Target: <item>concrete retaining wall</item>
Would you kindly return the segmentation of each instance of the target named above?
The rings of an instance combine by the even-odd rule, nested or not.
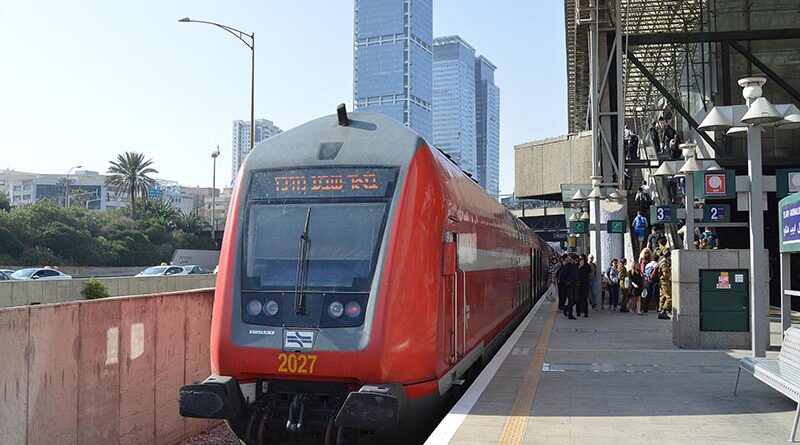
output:
[[[71,279],[73,280],[29,281],[0,281],[0,307],[7,307],[75,301],[84,299],[80,292],[84,289],[86,279]],[[105,285],[111,297],[122,296],[148,294],[215,287],[216,275],[186,275],[184,276],[147,277],[133,277],[99,278]]]
[[[181,385],[202,381],[210,374],[209,344],[213,289],[14,308],[0,309],[0,380],[2,399],[0,406],[0,444],[176,444],[217,424],[213,422],[179,417],[178,389]]]

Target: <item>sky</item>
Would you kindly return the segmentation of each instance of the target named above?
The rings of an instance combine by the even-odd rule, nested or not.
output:
[[[109,161],[124,151],[138,151],[153,159],[159,178],[175,180],[187,186],[211,186],[213,151],[218,144],[221,153],[217,167],[217,186],[231,183],[232,120],[249,119],[250,50],[234,37],[212,26],[176,21],[182,17],[219,22],[256,35],[255,114],[287,130],[320,116],[334,113],[336,105],[343,102],[352,110],[353,0],[169,0],[140,0],[133,2],[106,0],[0,0],[0,169],[60,174],[79,164],[83,169],[106,172]],[[500,90],[500,188],[503,195],[514,192],[514,145],[567,132],[564,8],[562,1],[472,0],[434,0],[434,36],[458,34],[498,67],[494,79]]]

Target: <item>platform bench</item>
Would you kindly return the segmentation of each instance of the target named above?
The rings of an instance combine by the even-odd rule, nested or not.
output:
[[[764,383],[798,403],[789,437],[790,442],[794,441],[800,415],[800,328],[790,327],[786,331],[778,358],[745,357],[740,360],[733,395],[736,395],[741,371],[745,370]]]

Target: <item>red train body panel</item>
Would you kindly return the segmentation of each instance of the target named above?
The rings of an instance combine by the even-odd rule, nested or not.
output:
[[[410,414],[437,407],[456,379],[488,358],[530,307],[542,288],[545,261],[551,248],[482,189],[444,155],[398,123],[380,115],[353,112],[348,126],[339,125],[334,117],[321,118],[259,145],[246,161],[237,179],[226,224],[215,296],[211,343],[212,372],[226,377],[188,388],[196,397],[182,395],[181,406],[186,415],[226,418],[238,436],[248,443],[269,442],[260,425],[285,425],[289,432],[299,434],[296,417],[321,412],[324,435],[336,430],[387,429],[387,422],[374,421],[373,402],[393,407],[389,429],[403,426]],[[385,209],[385,221],[373,262],[368,294],[357,305],[364,314],[361,326],[325,327],[338,312],[334,300],[346,301],[358,292],[331,290],[308,295],[309,314],[303,314],[306,282],[291,289],[249,289],[270,282],[271,268],[264,265],[260,277],[252,272],[270,259],[257,257],[260,241],[250,233],[261,227],[253,215],[270,213],[269,206],[283,205],[284,215],[308,208],[305,225],[311,251],[318,248],[325,226],[310,217],[331,212],[330,203],[340,205],[343,212],[360,212],[364,206]],[[370,166],[397,168],[395,182],[386,181],[386,197],[369,200],[356,195],[344,200],[333,192],[313,192],[306,184],[338,177],[334,190],[341,187],[341,180],[383,177],[369,172]],[[278,302],[282,325],[259,325],[252,322],[264,319],[270,299]],[[302,277],[304,262],[317,277],[325,274],[301,253],[304,245],[301,239],[297,277]],[[210,415],[195,408],[216,396],[226,408]],[[312,336],[314,345],[297,350],[287,346],[295,334]],[[323,150],[332,139],[341,151],[332,162],[321,162]],[[298,363],[313,359],[313,367],[287,372],[287,356],[295,356]],[[287,178],[303,184],[282,197],[277,184]],[[280,151],[307,144],[309,153]],[[257,184],[263,169],[269,169],[265,187]],[[264,306],[254,319],[248,311]],[[290,169],[293,176],[272,174]],[[299,328],[286,320],[302,320]],[[241,388],[245,403],[237,402]],[[317,325],[303,317],[320,320]],[[368,413],[356,412],[366,405]],[[268,264],[283,264],[279,258]]]

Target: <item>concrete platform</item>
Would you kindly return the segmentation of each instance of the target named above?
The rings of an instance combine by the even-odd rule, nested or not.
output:
[[[671,321],[658,320],[654,311],[644,315],[603,311],[590,313],[588,318],[569,320],[557,311],[556,304],[543,300],[536,307],[478,379],[428,439],[427,444],[636,444],[648,443],[669,444],[750,443],[755,444],[786,443],[796,403],[743,373],[737,397],[732,396],[738,360],[749,353],[743,350],[681,350],[672,345]]]

